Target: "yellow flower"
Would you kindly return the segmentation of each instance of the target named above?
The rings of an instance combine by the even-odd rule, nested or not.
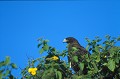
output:
[[[106,56],[105,54],[104,58],[108,57]]]
[[[36,75],[36,71],[34,71],[30,73],[33,75]]]
[[[30,74],[35,75],[36,75],[37,68],[29,68],[28,71]]]
[[[50,58],[52,58],[52,60],[56,60],[60,59],[56,56],[54,56]]]

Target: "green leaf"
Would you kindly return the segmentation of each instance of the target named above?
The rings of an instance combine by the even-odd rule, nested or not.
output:
[[[46,51],[50,48],[49,47],[47,44],[43,46],[43,50]]]
[[[107,38],[109,41],[111,37],[110,35],[106,35],[105,38]]]
[[[0,67],[5,66],[5,65],[4,61],[1,61],[0,63]]]
[[[102,64],[105,66],[108,64],[106,63]]]
[[[0,75],[0,79],[2,79],[3,74],[1,72]]]
[[[90,46],[91,45],[87,45],[86,48],[87,52],[89,50]]]
[[[39,48],[42,44],[41,42],[40,45],[39,43],[37,47]]]
[[[90,43],[90,39],[86,38],[85,38],[88,43]]]
[[[120,35],[117,39],[117,41],[120,41]]]
[[[50,41],[49,40],[45,40],[46,43]]]
[[[75,47],[72,47],[72,51],[77,51],[79,50]]]
[[[9,79],[15,79],[13,75],[11,73],[9,76]]]
[[[9,75],[10,71],[11,70],[6,70],[6,72],[2,75],[5,77]]]
[[[119,60],[120,61],[118,57],[116,57],[115,60],[115,62],[119,64]]]
[[[98,43],[99,42],[103,39],[97,38],[96,38]]]
[[[73,56],[73,61],[78,62],[78,57],[77,56]]]
[[[109,41],[104,41],[103,44],[109,45]]]
[[[95,62],[92,62],[92,64],[94,68],[95,73],[99,72],[98,71],[98,69]]]
[[[100,62],[100,55],[98,55],[96,60],[95,60],[97,63]]]
[[[79,77],[79,76],[74,74],[72,77],[72,79],[82,79],[80,78]]]
[[[53,68],[51,68],[46,70],[45,70],[42,76],[42,79],[54,79],[55,73]]]
[[[0,69],[0,73],[3,73],[5,70],[6,69]]]
[[[10,57],[8,56],[6,56],[5,63],[4,61],[5,65],[8,65],[10,62]]]
[[[84,63],[81,62],[79,65],[80,68],[83,72],[84,67]]]
[[[40,50],[40,54],[42,54],[44,51],[42,47]]]
[[[48,40],[44,40],[43,43],[44,46],[46,44],[50,41]]]
[[[112,71],[114,71],[115,67],[115,61],[112,59],[111,58],[108,62],[107,67]]]
[[[94,48],[97,53],[99,53],[100,49],[99,46],[97,46]]]
[[[117,50],[115,47],[111,47],[113,48],[110,48],[109,53],[110,53],[110,57],[113,57],[116,52],[114,51]]]
[[[62,79],[62,75],[60,71],[57,71],[57,74],[58,78],[56,79]]]
[[[85,58],[87,62],[90,62],[89,55],[87,54],[85,54]]]
[[[92,44],[93,46],[96,45],[97,41],[96,40],[92,40]]]
[[[12,68],[16,69],[17,67],[17,65],[13,63],[11,63]]]
[[[37,41],[43,41],[43,38],[38,38]]]

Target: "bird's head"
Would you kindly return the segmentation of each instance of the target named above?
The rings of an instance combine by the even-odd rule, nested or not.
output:
[[[68,37],[64,39],[63,42],[64,43],[73,43],[78,42],[75,38],[71,37]]]

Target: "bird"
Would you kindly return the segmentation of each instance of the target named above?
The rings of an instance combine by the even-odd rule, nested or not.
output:
[[[80,70],[79,63],[82,62],[83,58],[80,57],[86,54],[90,55],[90,54],[83,46],[79,45],[81,44],[77,41],[78,40],[73,37],[68,37],[64,39],[63,42],[63,43],[67,43],[68,45],[67,44],[68,52],[68,61],[71,65],[71,68],[76,72],[78,72]],[[87,70],[84,65],[83,74],[86,74],[87,72]],[[74,57],[75,57],[79,60],[78,61],[74,61],[73,58]]]

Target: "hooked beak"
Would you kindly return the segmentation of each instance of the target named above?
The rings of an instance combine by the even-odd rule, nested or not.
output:
[[[63,43],[66,43],[68,41],[65,39],[64,38]]]

